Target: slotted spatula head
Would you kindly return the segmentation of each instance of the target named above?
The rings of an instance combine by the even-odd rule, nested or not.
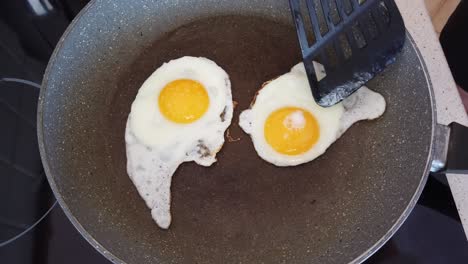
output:
[[[332,106],[349,96],[396,60],[396,57],[401,50],[405,40],[405,26],[397,7],[393,0],[289,0],[293,18],[296,27],[305,67],[314,97],[318,104],[324,107]]]

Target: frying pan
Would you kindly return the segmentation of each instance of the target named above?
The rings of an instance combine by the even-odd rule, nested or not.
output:
[[[60,41],[48,66],[41,91],[38,118],[38,132],[41,154],[49,182],[60,204],[73,224],[92,245],[107,258],[116,263],[356,263],[364,261],[390,238],[406,218],[415,204],[425,183],[435,153],[444,148],[446,133],[438,133],[431,84],[418,51],[409,34],[404,48],[396,63],[367,85],[384,95],[388,104],[386,113],[379,120],[357,123],[321,157],[311,163],[289,168],[279,168],[265,162],[258,157],[248,136],[242,133],[237,123],[240,111],[247,108],[255,93],[262,83],[286,72],[301,59],[287,1],[217,0],[188,1],[105,0],[91,2],[73,22]],[[131,104],[141,84],[161,63],[186,55],[207,57],[218,63],[230,75],[234,100],[238,102],[230,132],[231,137],[241,139],[233,142],[227,141],[218,156],[218,162],[209,168],[201,167],[193,163],[183,163],[173,177],[172,194],[172,225],[168,231],[157,227],[126,173],[124,131]]]

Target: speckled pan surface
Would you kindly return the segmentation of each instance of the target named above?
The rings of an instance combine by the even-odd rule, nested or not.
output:
[[[247,107],[261,83],[283,73],[301,59],[286,1],[183,1],[94,1],[72,25],[59,45],[49,65],[41,93],[38,122],[41,153],[50,183],[61,205],[81,233],[104,255],[117,263],[337,263],[362,262],[394,233],[414,205],[424,183],[431,151],[431,143],[434,118],[430,84],[417,51],[409,38],[397,63],[368,85],[385,96],[389,107],[383,117],[376,121],[359,123],[352,128],[320,158],[308,164],[292,168],[278,168],[266,163],[257,156],[249,137],[241,132],[237,124],[238,113]],[[218,157],[218,162],[209,169],[191,163],[183,164],[174,176],[172,209],[173,223],[167,232],[157,227],[126,173],[124,130],[131,103],[143,81],[164,62],[184,55],[208,57],[222,66],[231,77],[234,100],[238,102],[230,132],[233,138],[239,137],[240,141],[226,143]]]

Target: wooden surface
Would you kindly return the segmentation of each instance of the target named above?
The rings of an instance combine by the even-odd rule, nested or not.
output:
[[[426,6],[427,8],[436,32],[439,35],[446,23],[450,16],[459,4],[461,0],[425,0]]]

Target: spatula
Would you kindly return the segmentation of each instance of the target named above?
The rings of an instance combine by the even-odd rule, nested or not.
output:
[[[394,0],[289,0],[293,18],[296,27],[305,67],[314,97],[318,104],[324,107],[332,106],[352,94],[395,61],[398,54],[402,49],[405,39],[405,26]]]

